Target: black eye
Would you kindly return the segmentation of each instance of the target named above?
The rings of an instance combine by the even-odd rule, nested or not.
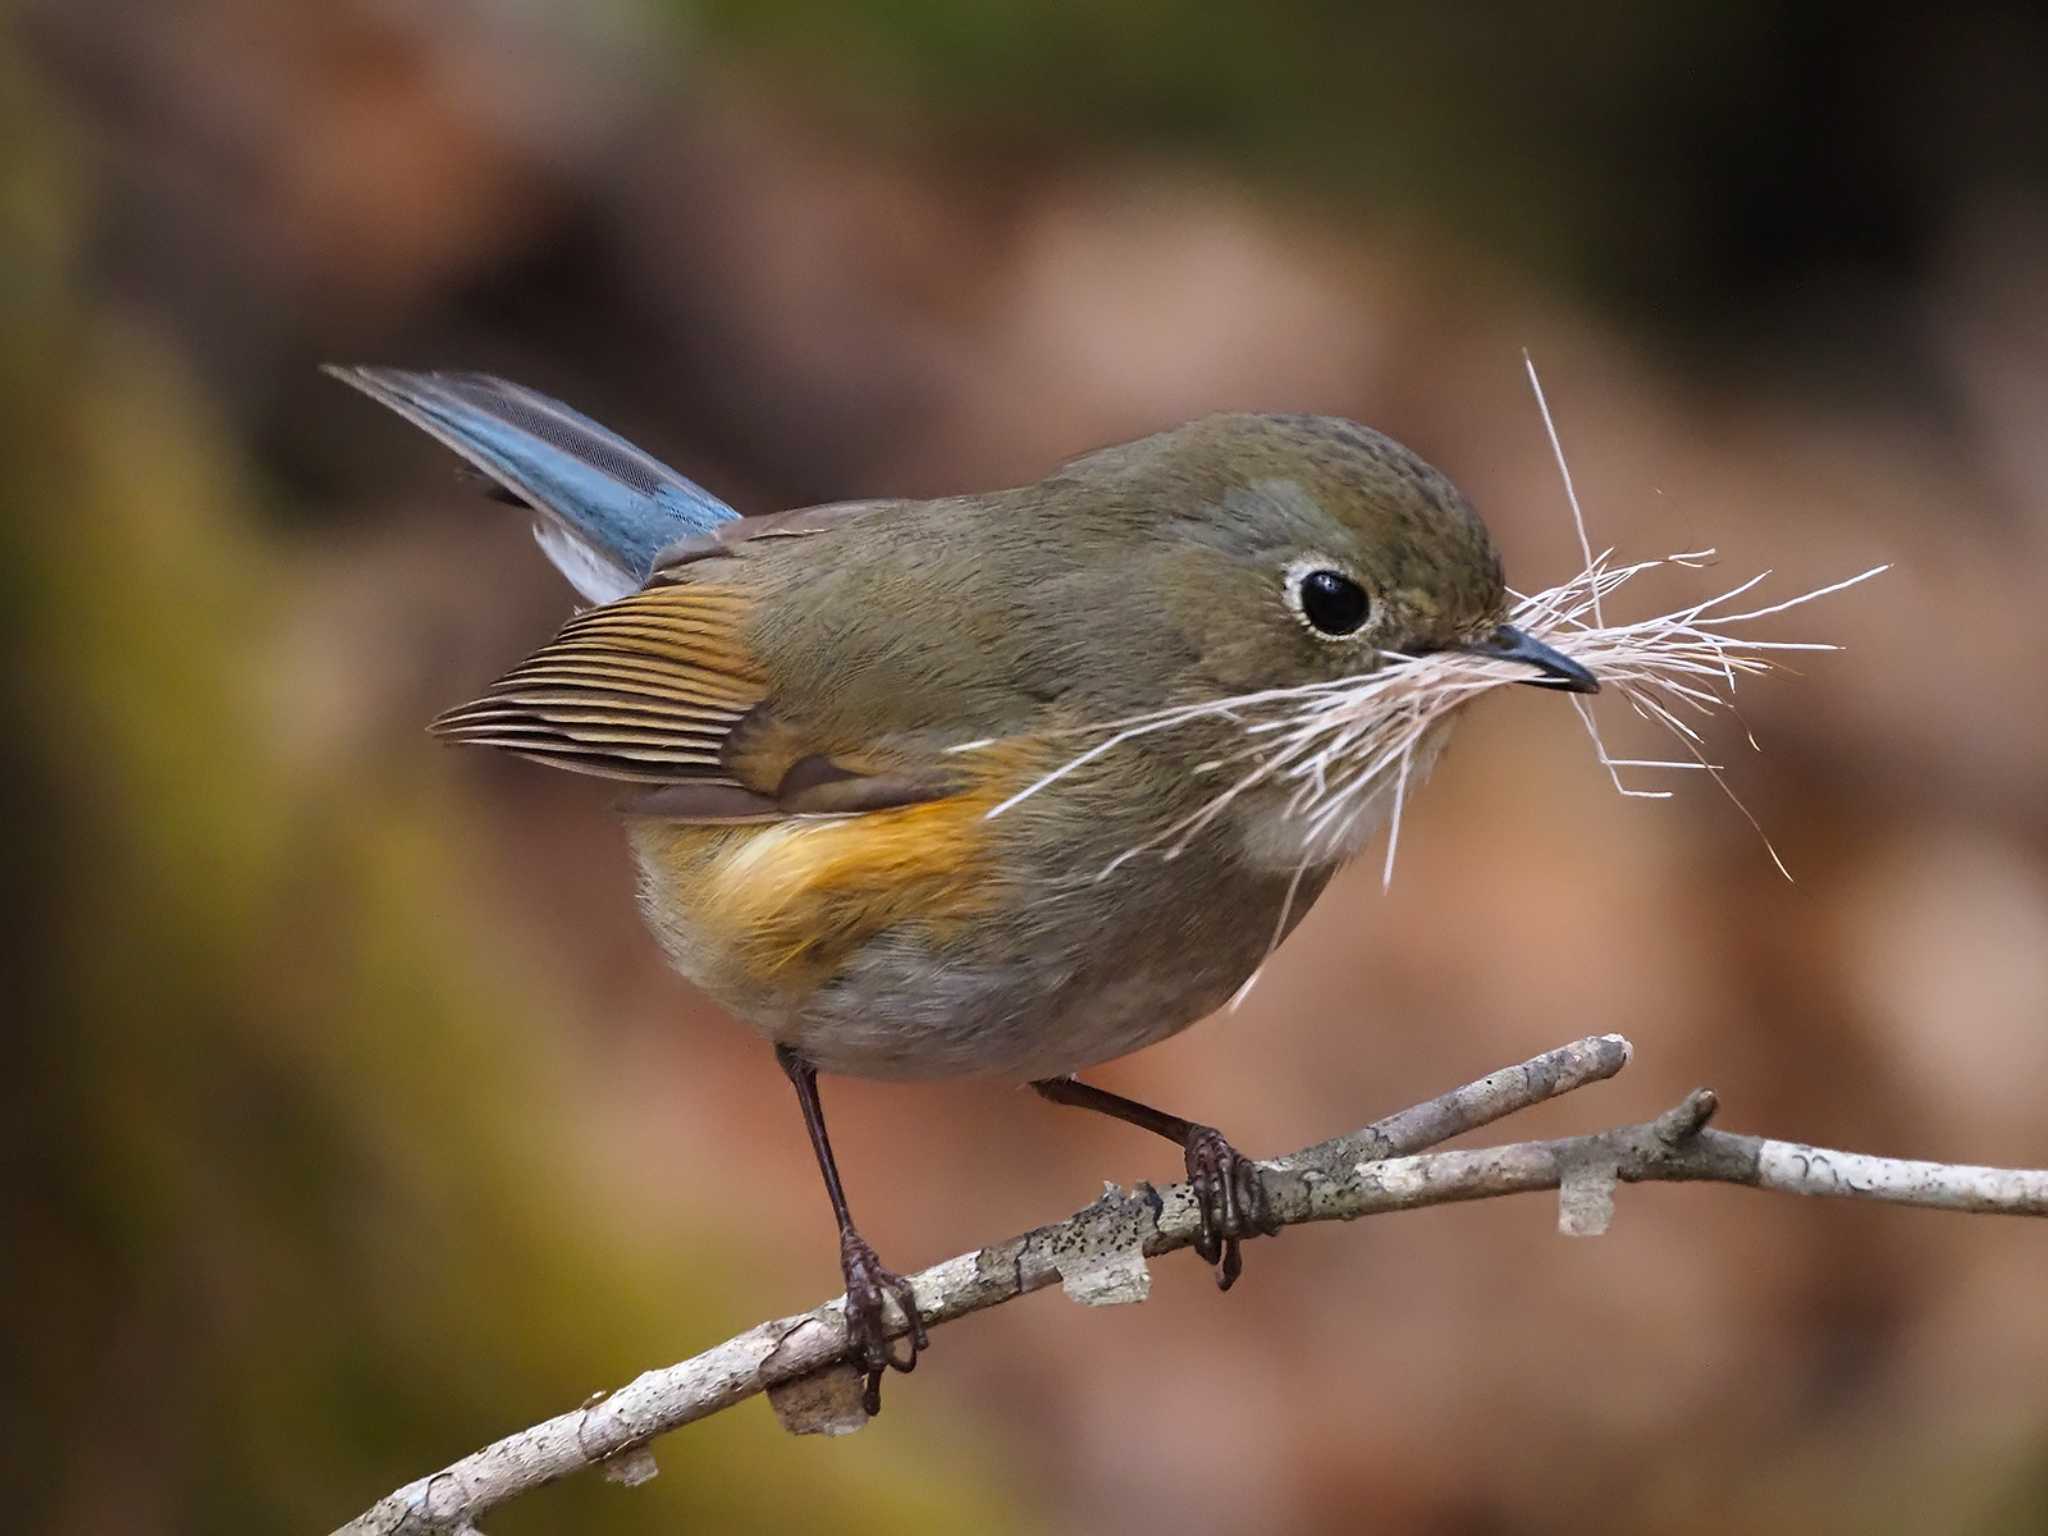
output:
[[[1354,580],[1338,570],[1321,568],[1308,571],[1300,578],[1299,593],[1302,614],[1315,629],[1326,635],[1341,636],[1353,633],[1363,625],[1369,613],[1369,601],[1366,591]]]

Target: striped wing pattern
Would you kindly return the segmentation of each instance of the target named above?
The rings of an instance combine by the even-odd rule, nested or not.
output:
[[[439,716],[430,729],[449,740],[505,749],[561,769],[646,784],[702,783],[738,786],[726,767],[724,749],[737,724],[763,699],[766,690],[738,639],[745,601],[736,593],[703,584],[654,588],[581,613],[567,623],[552,642],[492,686],[481,698]]]

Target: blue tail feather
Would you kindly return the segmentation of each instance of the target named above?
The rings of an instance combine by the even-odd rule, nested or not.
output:
[[[535,391],[488,375],[468,373],[416,373],[384,368],[329,367],[327,371],[395,410],[532,506],[541,517],[534,530],[544,549],[582,593],[593,601],[606,601],[642,586],[659,551],[679,539],[702,534],[740,514],[717,497],[579,412]]]

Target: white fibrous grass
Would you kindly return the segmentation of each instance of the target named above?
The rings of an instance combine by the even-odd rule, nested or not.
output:
[[[1300,821],[1304,868],[1348,847],[1358,819],[1385,809],[1390,828],[1382,878],[1391,881],[1407,789],[1452,715],[1482,693],[1531,681],[1530,664],[1447,650],[1414,657],[1385,651],[1375,671],[1159,710],[1077,731],[1098,739],[987,813],[999,816],[1129,742],[1204,719],[1227,719],[1240,729],[1244,745],[1193,770],[1218,781],[1216,794],[1142,843],[1124,850],[1093,874],[1099,880],[1144,852],[1174,856],[1244,794],[1271,783],[1288,789],[1288,811]],[[1636,715],[1671,734],[1683,755],[1665,760],[1610,756],[1586,695],[1570,695],[1602,766],[1621,795],[1668,799],[1670,789],[1637,787],[1624,779],[1624,771],[1700,771],[1727,789],[1720,765],[1708,756],[1701,721],[1732,709],[1738,680],[1772,670],[1783,653],[1835,650],[1825,642],[1750,638],[1739,628],[1869,580],[1884,566],[1776,603],[1734,611],[1734,606],[1767,578],[1767,571],[1715,596],[1650,618],[1617,624],[1600,622],[1605,599],[1637,577],[1666,566],[1698,567],[1714,556],[1709,549],[1618,566],[1606,552],[1564,584],[1517,599],[1507,621],[1594,674],[1605,698],[1618,696]]]

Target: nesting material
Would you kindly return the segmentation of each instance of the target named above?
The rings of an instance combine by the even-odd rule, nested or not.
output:
[[[1204,718],[1225,717],[1242,727],[1243,748],[1194,770],[1218,780],[1217,794],[1143,845],[1124,850],[1095,875],[1105,878],[1125,861],[1149,851],[1172,857],[1241,795],[1270,782],[1289,787],[1291,808],[1302,822],[1304,868],[1347,846],[1359,818],[1384,813],[1390,826],[1382,878],[1391,881],[1407,789],[1431,756],[1453,714],[1486,691],[1530,682],[1528,665],[1446,650],[1416,657],[1386,652],[1375,670],[1328,681],[1180,706],[1101,725],[1092,744],[988,813],[995,817],[1130,741]],[[1772,670],[1784,653],[1836,650],[1823,641],[1753,639],[1742,627],[1856,585],[1888,569],[1882,566],[1779,602],[1745,608],[1737,605],[1770,575],[1767,571],[1708,599],[1632,622],[1607,623],[1604,603],[1625,584],[1666,566],[1696,567],[1714,558],[1710,549],[1617,566],[1605,552],[1563,584],[1517,599],[1508,621],[1592,671],[1603,693],[1669,733],[1683,754],[1669,759],[1622,759],[1609,755],[1587,698],[1570,696],[1600,761],[1623,796],[1666,799],[1672,791],[1628,783],[1623,770],[1701,772],[1727,790],[1720,765],[1708,756],[1701,722],[1733,708],[1738,681]]]
[[[1669,565],[1696,566],[1713,557],[1710,550],[1617,566],[1605,552],[1564,584],[1518,599],[1509,622],[1593,672],[1603,693],[1671,735],[1681,755],[1662,759],[1627,759],[1610,756],[1588,697],[1569,697],[1618,793],[1631,797],[1668,798],[1672,790],[1629,783],[1623,770],[1702,772],[1727,791],[1720,764],[1708,756],[1702,721],[1733,708],[1739,680],[1770,671],[1786,653],[1836,650],[1824,641],[1755,639],[1742,627],[1868,580],[1886,566],[1775,603],[1744,608],[1737,605],[1770,575],[1767,571],[1706,600],[1639,620],[1609,624],[1604,601],[1634,578]],[[1340,843],[1357,817],[1390,787],[1394,801],[1383,877],[1391,881],[1405,791],[1423,747],[1452,713],[1487,690],[1529,682],[1528,666],[1456,652],[1442,652],[1416,658],[1388,655],[1379,671],[1300,693],[1286,717],[1247,727],[1274,738],[1257,768],[1275,771],[1297,785],[1293,804],[1304,820],[1309,854]]]

